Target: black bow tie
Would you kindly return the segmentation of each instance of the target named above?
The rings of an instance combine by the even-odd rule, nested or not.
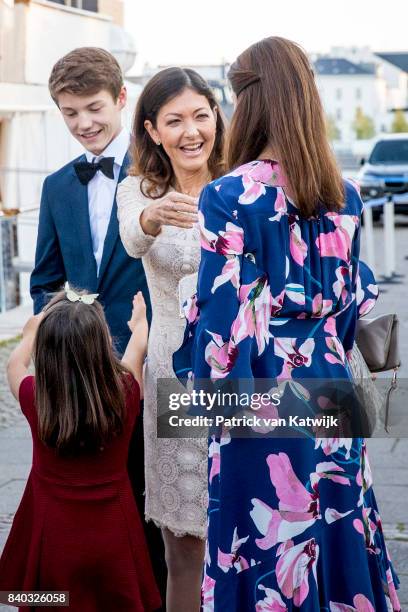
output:
[[[113,157],[106,157],[101,159],[97,162],[87,162],[89,161],[75,163],[74,166],[78,178],[83,185],[87,185],[92,178],[94,177],[98,170],[102,171],[104,175],[111,179],[114,179],[114,174],[113,169],[115,158]]]

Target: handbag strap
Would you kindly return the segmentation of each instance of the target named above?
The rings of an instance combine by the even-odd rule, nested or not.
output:
[[[390,433],[388,427],[389,423],[390,401],[392,392],[396,389],[398,385],[397,380],[397,375],[398,367],[394,367],[392,380],[390,386],[387,391],[385,401],[385,417],[384,428],[387,433]]]

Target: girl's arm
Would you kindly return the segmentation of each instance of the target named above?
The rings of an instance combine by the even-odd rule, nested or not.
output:
[[[132,334],[122,359],[122,363],[130,370],[139,384],[141,397],[143,399],[143,365],[147,350],[148,330],[148,326],[146,316],[146,305],[141,291],[134,296],[133,303],[133,307],[131,319],[128,324]]]
[[[29,318],[24,327],[22,333],[23,337],[21,341],[11,354],[7,364],[7,376],[10,389],[14,397],[19,400],[19,390],[22,380],[26,377],[30,363],[36,334],[38,327],[43,317],[43,313],[39,314]]]

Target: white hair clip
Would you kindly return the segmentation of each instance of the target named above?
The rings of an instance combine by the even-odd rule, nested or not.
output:
[[[72,289],[70,287],[67,280],[64,287],[67,299],[72,302],[77,302],[79,301],[91,306],[97,298],[98,298],[99,294],[86,294],[82,295],[78,294]]]

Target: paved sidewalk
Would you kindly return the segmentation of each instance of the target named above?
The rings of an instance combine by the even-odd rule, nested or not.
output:
[[[4,313],[0,313],[0,342],[9,340],[14,338],[21,333],[22,326],[32,313],[32,304],[20,306]]]

